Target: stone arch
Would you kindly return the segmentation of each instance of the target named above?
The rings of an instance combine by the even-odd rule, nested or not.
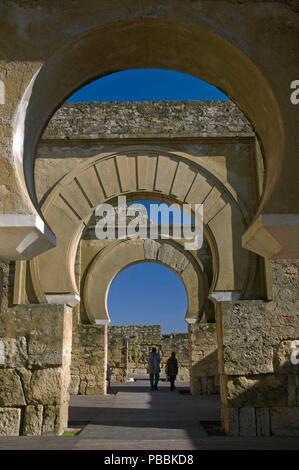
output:
[[[162,19],[159,12],[156,18],[141,18],[112,22],[83,33],[55,52],[42,66],[33,78],[19,106],[14,131],[14,157],[25,200],[29,193],[29,197],[38,212],[39,209],[35,193],[33,170],[35,150],[42,132],[54,112],[71,93],[89,81],[101,76],[120,70],[151,67],[172,69],[184,72],[203,79],[227,93],[237,104],[252,124],[260,140],[266,168],[264,185],[259,212],[265,206],[278,179],[282,165],[284,149],[284,133],[279,106],[270,86],[254,62],[236,46],[222,37],[223,31],[216,34],[207,28],[203,18],[186,17],[186,12],[180,14],[178,9],[171,20]],[[54,226],[50,224],[51,229],[55,232]]]
[[[118,195],[132,195],[184,203],[203,203],[205,232],[213,254],[214,276],[212,287],[213,291],[235,291],[239,297],[245,292],[249,280],[252,255],[241,247],[241,234],[246,230],[248,217],[240,198],[229,184],[223,182],[196,161],[196,157],[178,153],[155,152],[135,149],[132,153],[103,154],[93,157],[66,176],[56,185],[44,203],[42,208],[45,219],[55,230],[57,237],[57,244],[56,248],[37,257],[30,263],[34,287],[39,302],[69,303],[73,304],[80,299],[74,273],[75,257],[78,243],[85,225],[90,218],[96,206],[102,202],[115,200]]]
[[[191,324],[197,322],[202,316],[208,300],[209,286],[207,276],[200,261],[184,250],[181,244],[172,240],[140,240],[135,240],[109,241],[107,247],[97,253],[90,264],[84,277],[83,289],[83,301],[84,309],[89,321],[92,323],[104,324],[109,323],[109,316],[107,304],[107,297],[110,285],[117,274],[130,265],[145,261],[160,263],[174,271],[180,278],[185,288],[188,301],[188,306],[185,318],[186,322]]]

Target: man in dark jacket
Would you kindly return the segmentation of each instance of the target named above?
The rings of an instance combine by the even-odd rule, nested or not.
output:
[[[175,383],[176,377],[178,373],[178,362],[176,358],[176,354],[177,353],[173,352],[172,353],[168,360],[167,360],[165,372],[167,377],[170,382],[170,390],[173,391],[175,390]]]

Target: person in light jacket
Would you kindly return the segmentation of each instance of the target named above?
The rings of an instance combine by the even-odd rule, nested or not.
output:
[[[152,350],[149,355],[148,360],[148,370],[150,381],[151,389],[152,391],[157,390],[158,390],[158,385],[160,374],[160,360],[161,362],[159,351],[158,353],[155,347],[153,347]]]

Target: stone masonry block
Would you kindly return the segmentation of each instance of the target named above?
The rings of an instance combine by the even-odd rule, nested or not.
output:
[[[24,417],[23,427],[22,431],[22,435],[32,436],[36,436],[41,435],[43,419],[43,405],[28,405],[25,410]]]
[[[256,425],[255,408],[253,407],[245,407],[239,409],[240,429],[240,436],[248,437],[252,436],[256,436]]]
[[[21,381],[19,376],[15,370],[11,369],[0,369],[0,406],[11,406],[9,407],[18,406],[22,406],[26,404],[24,395]]]
[[[19,434],[21,415],[21,408],[0,408],[0,436],[18,436]]]

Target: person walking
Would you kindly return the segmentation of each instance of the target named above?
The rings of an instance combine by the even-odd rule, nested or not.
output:
[[[150,379],[151,390],[154,391],[154,390],[158,390],[158,385],[160,374],[160,361],[161,363],[160,355],[157,351],[155,347],[153,347],[152,350],[149,355],[148,360],[148,371]]]
[[[176,354],[177,353],[173,352],[172,353],[168,360],[167,360],[165,372],[167,377],[170,382],[170,390],[173,391],[175,390],[175,382],[178,372],[178,362],[176,358]]]

